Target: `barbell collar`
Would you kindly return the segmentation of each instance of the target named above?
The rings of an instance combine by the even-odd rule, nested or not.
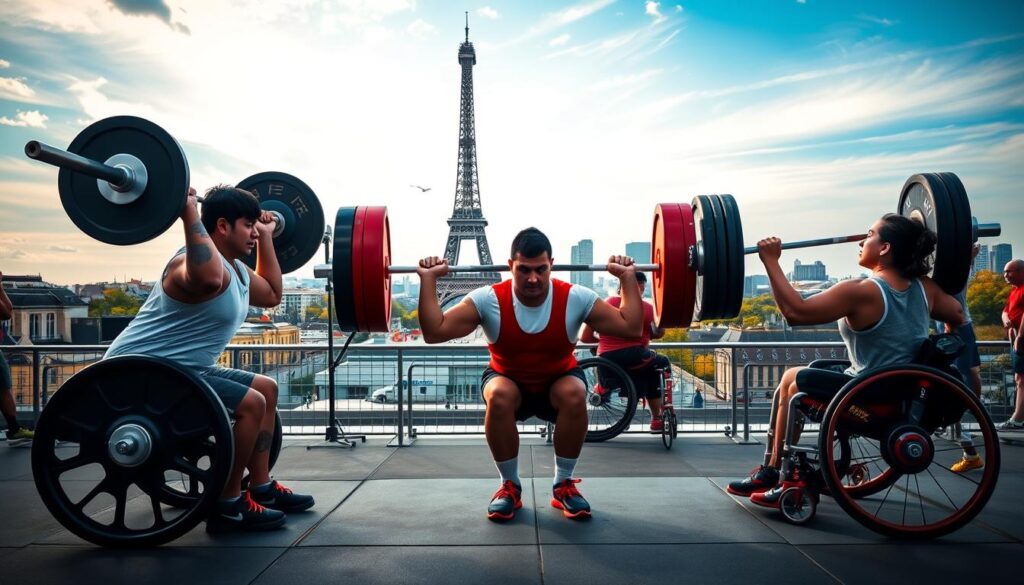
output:
[[[997,237],[1001,235],[1001,224],[997,223],[976,224],[976,235],[975,239],[983,237]]]
[[[34,140],[25,144],[25,152],[28,157],[51,165],[72,170],[108,182],[116,191],[123,192],[131,190],[133,186],[133,180],[131,174],[126,168],[108,165]]]
[[[450,273],[509,272],[510,268],[506,265],[455,265],[448,267]],[[556,264],[552,266],[552,271],[563,272],[571,271],[584,272],[603,272],[607,270],[607,264]],[[417,272],[419,266],[407,266],[392,265],[387,269],[390,274],[409,274]],[[636,264],[636,269],[645,272],[655,272],[661,269],[658,264]]]

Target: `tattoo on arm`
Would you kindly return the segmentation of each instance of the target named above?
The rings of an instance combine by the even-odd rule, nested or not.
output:
[[[261,431],[258,435],[255,446],[255,452],[260,453],[267,452],[270,448],[272,440],[272,436],[270,432],[266,431]]]
[[[198,235],[203,238],[209,238],[209,235],[201,221],[197,221],[190,227],[190,231]]]
[[[209,246],[206,244],[190,244],[187,248],[187,262],[194,266],[202,265],[210,261],[212,257],[212,253]]]

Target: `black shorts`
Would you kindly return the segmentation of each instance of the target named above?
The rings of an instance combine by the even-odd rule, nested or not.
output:
[[[242,370],[212,366],[202,368],[195,368],[196,373],[207,382],[229,412],[234,412],[250,388],[252,388],[255,377],[254,373]]]
[[[800,401],[800,410],[806,414],[813,420],[820,421],[828,405],[836,394],[850,381],[855,378],[843,372],[849,363],[843,363],[824,367],[807,367],[798,372],[795,379],[798,391],[807,394]],[[778,405],[783,408],[787,405]]]
[[[599,355],[622,367],[630,377],[634,385],[638,398],[657,399],[662,397],[659,377],[663,374],[658,369],[666,369],[670,367],[669,359],[643,346],[634,346],[604,353]],[[612,387],[617,384],[602,382],[602,386]],[[599,367],[599,377],[603,376]]]
[[[2,352],[0,352],[0,392],[11,390],[13,388],[10,368]]]
[[[555,423],[557,416],[557,411],[550,402],[550,385],[542,392],[524,392],[520,390],[521,403],[515,414],[516,421],[525,421],[533,416],[548,422]],[[499,376],[507,378],[519,385],[514,379],[499,373],[488,366],[484,371],[481,378],[481,389],[485,389],[488,382],[492,379]],[[581,380],[586,387],[587,383],[583,369],[577,366],[555,377],[553,381],[566,376],[574,376]]]

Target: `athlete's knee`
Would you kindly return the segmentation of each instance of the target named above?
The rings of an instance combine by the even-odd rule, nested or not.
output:
[[[508,384],[496,384],[485,389],[485,394],[487,409],[488,413],[494,416],[514,416],[515,412],[518,407],[519,399],[519,394],[518,390],[514,385]]]
[[[570,410],[585,410],[586,405],[585,390],[581,381],[574,377],[568,377],[560,379],[551,387],[551,400],[553,405],[559,410],[567,409]]]
[[[261,421],[266,409],[267,402],[262,393],[250,388],[246,393],[236,409],[236,416],[240,417],[253,418]]]
[[[275,379],[264,376],[258,375],[253,379],[252,388],[261,394],[265,398],[267,408],[275,408],[278,403],[279,388]]]

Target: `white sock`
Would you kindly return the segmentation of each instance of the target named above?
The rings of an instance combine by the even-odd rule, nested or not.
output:
[[[500,475],[500,479],[502,484],[509,480],[513,481],[516,485],[521,486],[522,484],[518,472],[518,458],[515,457],[505,461],[494,461]]]
[[[554,480],[554,484],[557,485],[567,479],[571,479],[578,459],[576,458],[566,458],[555,455],[555,460],[556,474]]]

